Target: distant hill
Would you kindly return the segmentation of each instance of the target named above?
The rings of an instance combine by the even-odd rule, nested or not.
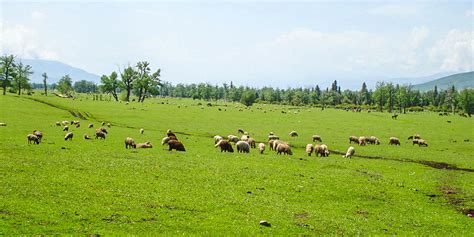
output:
[[[470,71],[472,72],[460,73],[444,77],[431,81],[419,84],[413,86],[413,88],[422,91],[426,91],[434,89],[435,84],[439,89],[446,89],[451,86],[454,85],[456,89],[461,90],[459,89],[470,88],[474,88],[474,71]]]
[[[45,71],[48,75],[48,84],[59,82],[60,78],[67,74],[71,77],[74,82],[76,81],[83,80],[92,81],[96,83],[100,83],[100,76],[90,73],[82,69],[71,66],[61,62],[48,60],[32,59],[17,59],[17,61],[20,61],[31,66],[34,72],[30,79],[30,82],[35,83],[42,83],[42,75]]]

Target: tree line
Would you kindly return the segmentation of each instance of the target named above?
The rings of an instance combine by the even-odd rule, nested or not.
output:
[[[105,93],[110,95],[117,101],[121,100],[128,101],[134,96],[133,100],[142,102],[148,97],[154,96],[188,98],[212,101],[222,100],[232,102],[239,102],[249,107],[254,103],[261,103],[280,104],[298,106],[313,106],[343,108],[356,108],[373,109],[381,111],[404,113],[408,110],[413,111],[429,110],[434,111],[463,111],[469,115],[474,113],[474,89],[464,89],[459,91],[453,86],[445,90],[440,90],[435,86],[432,90],[424,92],[414,89],[409,85],[400,85],[389,82],[377,82],[374,90],[368,89],[366,83],[362,83],[360,90],[342,90],[337,81],[333,82],[329,88],[321,89],[318,85],[310,88],[292,88],[282,89],[269,87],[257,88],[234,86],[232,82],[219,85],[212,85],[208,83],[190,84],[181,84],[174,85],[169,82],[163,82],[160,78],[161,69],[152,71],[148,62],[144,61],[139,62],[134,66],[129,65],[118,72],[113,71],[108,75],[102,75],[100,85],[88,81],[82,80],[73,83],[69,75],[63,76],[57,84],[47,85],[48,74],[43,73],[43,83],[29,83],[29,77],[32,73],[32,68],[28,65],[24,65],[20,62],[16,64],[14,55],[0,56],[0,78],[4,95],[7,87],[20,95],[22,90],[44,89],[46,95],[48,89],[56,90],[65,95],[71,96],[75,93]]]

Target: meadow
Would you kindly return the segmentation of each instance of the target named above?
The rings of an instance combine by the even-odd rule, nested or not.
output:
[[[348,112],[343,110],[256,104],[246,110],[242,105],[218,101],[207,107],[208,102],[188,99],[152,98],[142,103],[132,102],[94,101],[85,94],[74,100],[42,95],[19,96],[11,95],[0,96],[0,121],[8,124],[0,129],[0,234],[143,234],[210,235],[313,235],[330,234],[353,235],[473,235],[474,219],[467,215],[474,209],[474,119],[455,115],[443,116],[430,112],[400,114],[395,121],[389,113]],[[293,156],[279,155],[267,149],[263,155],[253,148],[249,154],[222,153],[214,146],[213,135],[236,135],[240,127],[257,140],[265,143],[269,132],[273,132],[292,146]],[[349,159],[340,156],[350,146],[348,138],[352,136],[374,135],[381,139],[381,145],[355,146],[356,156]],[[304,148],[314,134],[319,134],[332,152],[329,157],[307,156]],[[169,151],[159,143],[171,128],[186,147],[186,152]],[[75,136],[72,141],[64,141],[64,131],[54,123],[65,120],[81,120],[81,128],[70,127]],[[83,140],[83,133],[92,136],[102,121],[112,123],[105,140]],[[151,141],[153,149],[125,149],[124,137],[132,137],[138,142]],[[36,128],[45,134],[40,145],[28,144],[26,136]],[[414,146],[406,138],[417,133],[429,142],[429,147]],[[401,146],[390,146],[387,141],[392,135],[401,139]],[[272,227],[259,226],[260,220],[267,220]],[[288,133],[293,130],[299,132],[299,137],[289,137]],[[88,123],[93,123],[95,128],[87,128]],[[144,127],[144,135],[138,132]]]

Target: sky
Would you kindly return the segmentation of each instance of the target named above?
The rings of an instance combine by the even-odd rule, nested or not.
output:
[[[438,73],[473,71],[474,59],[474,14],[473,1],[231,1],[56,1],[21,1],[0,0],[0,49],[2,54],[14,54],[21,58],[57,60],[99,75],[108,74],[126,66],[145,60],[150,62],[152,70],[162,68],[162,80],[174,83],[196,83],[205,82],[213,84],[230,83],[254,87],[270,86],[283,88],[292,87],[329,86],[335,79],[342,88],[359,88],[363,81],[373,86],[376,81],[407,77],[421,77]]]

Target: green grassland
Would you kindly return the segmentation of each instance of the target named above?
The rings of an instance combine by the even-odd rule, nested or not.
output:
[[[137,234],[236,235],[355,234],[450,235],[472,235],[474,231],[474,220],[462,212],[474,208],[474,146],[473,119],[456,116],[441,116],[429,112],[402,114],[394,121],[388,113],[356,113],[340,110],[255,104],[252,108],[239,111],[240,104],[219,102],[211,107],[206,106],[207,102],[182,99],[147,99],[144,104],[133,102],[129,104],[105,101],[95,101],[83,94],[75,100],[41,96],[0,96],[0,121],[8,124],[0,129],[0,234]],[[214,147],[213,135],[237,135],[237,128],[245,129],[258,141],[265,141],[270,130],[293,146],[293,156],[278,155],[267,149],[262,156],[253,148],[249,154],[223,153]],[[381,139],[382,145],[355,146],[357,156],[349,160],[336,153],[345,151],[349,146],[349,135],[375,135]],[[310,142],[312,134],[318,134],[333,153],[325,158],[305,155],[304,146]],[[169,151],[159,144],[168,129],[173,129],[186,148],[186,152]],[[70,127],[75,136],[72,141],[64,141],[65,132],[54,123],[63,120],[81,120],[81,128]],[[101,121],[111,122],[106,140],[85,140],[81,137],[86,133],[91,137]],[[150,149],[125,149],[124,140],[128,135],[138,142],[151,141],[154,147]],[[26,136],[35,129],[42,131],[45,137],[40,145],[27,144]],[[429,147],[412,146],[406,138],[418,132],[429,143]],[[440,169],[417,163],[421,161],[443,162],[461,169]],[[388,146],[390,136],[400,137],[401,146]],[[267,220],[273,226],[267,227],[259,225],[259,220]],[[290,138],[287,133],[295,129],[300,137]],[[88,123],[94,123],[95,128],[87,128]],[[139,128],[145,128],[145,133],[140,135]],[[85,119],[75,117],[79,112]]]

